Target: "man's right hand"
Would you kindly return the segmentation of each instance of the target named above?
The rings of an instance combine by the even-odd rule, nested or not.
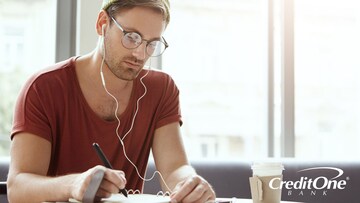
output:
[[[121,189],[125,188],[126,182],[126,180],[125,175],[123,171],[110,169],[104,167],[99,165],[92,168],[78,175],[74,180],[72,184],[71,196],[75,199],[80,200],[82,200],[84,196],[86,190],[93,176],[97,170],[103,170],[104,172],[104,176],[103,180],[100,185],[99,189],[96,194],[97,199],[98,198],[106,198],[111,196],[111,194],[118,193],[120,188]]]

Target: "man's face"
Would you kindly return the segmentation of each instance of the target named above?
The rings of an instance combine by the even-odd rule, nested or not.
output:
[[[106,53],[105,62],[113,74],[117,76],[118,78],[129,81],[135,79],[144,66],[149,56],[146,52],[146,41],[152,41],[150,40],[160,39],[165,28],[165,22],[161,13],[159,13],[149,8],[143,7],[135,7],[135,8],[120,11],[117,15],[113,17],[126,32],[136,32],[141,36],[144,41],[142,43],[139,47],[132,49],[128,49],[123,46],[122,41],[124,34],[113,22],[109,29],[107,29],[104,40]]]

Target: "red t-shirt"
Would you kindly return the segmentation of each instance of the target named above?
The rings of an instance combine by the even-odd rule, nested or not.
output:
[[[98,143],[114,168],[125,171],[127,182],[126,189],[142,189],[143,182],[138,176],[134,168],[124,156],[122,147],[115,132],[118,121],[106,121],[97,116],[87,103],[81,91],[75,70],[75,58],[70,58],[51,67],[33,76],[25,85],[19,96],[15,109],[13,128],[11,134],[11,138],[20,132],[29,132],[50,141],[52,146],[51,159],[47,176],[63,175],[72,173],[83,172],[96,165],[103,165],[92,146],[94,142]],[[129,158],[138,168],[141,175],[145,173],[155,129],[174,122],[181,122],[181,117],[179,103],[179,91],[171,77],[160,71],[151,70],[143,80],[147,88],[147,93],[139,103],[139,110],[132,130],[124,140],[125,149]],[[139,79],[146,73],[144,69],[134,81],[131,98],[126,109],[120,117],[121,123],[118,134],[123,137],[130,127],[136,108],[136,101],[145,91]]]

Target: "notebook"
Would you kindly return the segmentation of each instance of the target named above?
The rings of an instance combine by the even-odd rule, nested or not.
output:
[[[101,199],[100,203],[169,203],[170,201],[170,197],[168,196],[161,196],[149,194],[129,194],[127,199],[124,195],[120,194],[114,194],[109,198],[105,198]],[[80,202],[74,199],[70,199],[69,202]]]
[[[167,196],[148,194],[128,194],[128,197],[123,196],[125,195],[119,194],[114,194],[109,198],[104,198],[99,202],[106,203],[168,203],[170,202],[170,198],[171,197]],[[103,180],[104,172],[103,170],[99,170],[95,171],[87,188],[84,195],[83,200],[84,203],[92,203],[94,202],[96,193],[99,187],[102,180]],[[74,199],[69,199],[69,202],[80,202]]]
[[[149,194],[129,194],[127,199],[125,196],[124,196],[120,194],[115,194],[110,197],[111,198],[102,199],[101,203],[102,202],[111,203],[135,203],[169,203],[170,201],[170,197],[168,196],[161,196]]]

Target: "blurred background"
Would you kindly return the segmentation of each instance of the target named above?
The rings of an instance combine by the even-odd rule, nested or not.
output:
[[[303,159],[359,160],[360,154],[360,52],[360,2],[355,0],[171,0],[171,21],[164,35],[170,46],[160,58],[152,59],[152,63],[172,76],[180,89],[183,120],[182,132],[190,159],[254,159],[270,157],[292,157]],[[97,41],[95,22],[102,0],[0,0],[0,156],[9,156],[10,134],[14,104],[21,87],[30,75],[47,66],[72,56],[85,54],[95,48]]]

